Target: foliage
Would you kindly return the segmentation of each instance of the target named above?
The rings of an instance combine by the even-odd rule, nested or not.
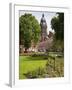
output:
[[[64,52],[64,41],[54,39],[53,43],[53,47],[52,48],[54,52]]]
[[[26,14],[26,13],[20,17],[19,20],[19,34],[20,38],[19,36],[20,43],[21,45],[25,45],[24,46],[27,50],[31,45],[32,41],[33,42],[36,44],[38,42],[40,35],[40,26],[38,22],[34,16],[31,15],[33,14]]]
[[[45,72],[43,68],[41,67],[37,68],[37,69],[30,72],[28,72],[24,75],[28,78],[38,78],[42,77],[42,76],[44,73]]]
[[[53,46],[52,47],[53,51],[60,51],[64,52],[64,13],[57,13],[57,16],[52,18],[51,23],[52,30],[53,28],[55,31],[54,39],[53,42]]]
[[[54,28],[55,32],[55,38],[58,40],[63,40],[64,38],[64,13],[57,13],[58,16],[57,17],[53,17],[51,21],[51,26],[53,30]]]

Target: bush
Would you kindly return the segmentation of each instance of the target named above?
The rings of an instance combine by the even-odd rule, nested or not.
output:
[[[25,74],[24,75],[28,78],[32,78],[32,72],[28,71],[30,72],[28,72]]]
[[[38,74],[36,70],[32,71],[32,78],[38,78]]]
[[[44,72],[43,68],[39,67],[37,70],[38,75],[42,75]]]
[[[30,71],[25,74],[24,75],[28,78],[39,78],[44,77],[45,72],[46,74],[46,69],[41,67],[39,67],[39,68],[35,70],[30,72]]]
[[[36,57],[37,55],[38,54],[33,54],[32,57]]]

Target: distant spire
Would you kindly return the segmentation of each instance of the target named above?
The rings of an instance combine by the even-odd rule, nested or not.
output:
[[[44,17],[44,13],[43,12],[42,17]]]

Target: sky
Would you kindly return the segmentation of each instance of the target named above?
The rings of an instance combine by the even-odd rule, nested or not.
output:
[[[42,12],[38,11],[40,12],[36,11],[26,11],[23,10],[19,11],[19,17],[22,15],[26,14],[24,13],[29,13],[33,15],[34,17],[35,15],[35,17],[38,21],[40,25],[40,21],[43,13],[46,20],[47,26],[47,33],[49,33],[49,31],[55,32],[54,31],[53,29],[52,31],[51,24],[51,19],[56,16],[57,16],[56,13],[57,12],[46,12],[40,11]]]

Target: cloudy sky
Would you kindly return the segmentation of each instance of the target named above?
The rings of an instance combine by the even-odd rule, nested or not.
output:
[[[39,12],[35,11],[37,12],[33,11],[26,11],[22,10],[24,11],[19,11],[19,18],[22,14],[23,15],[26,13],[30,13],[34,16],[35,16],[39,23],[40,23],[40,21],[43,13],[45,18],[46,19],[47,25],[47,32],[52,31],[53,31],[51,28],[51,19],[56,16],[57,16],[56,13],[57,12]]]

